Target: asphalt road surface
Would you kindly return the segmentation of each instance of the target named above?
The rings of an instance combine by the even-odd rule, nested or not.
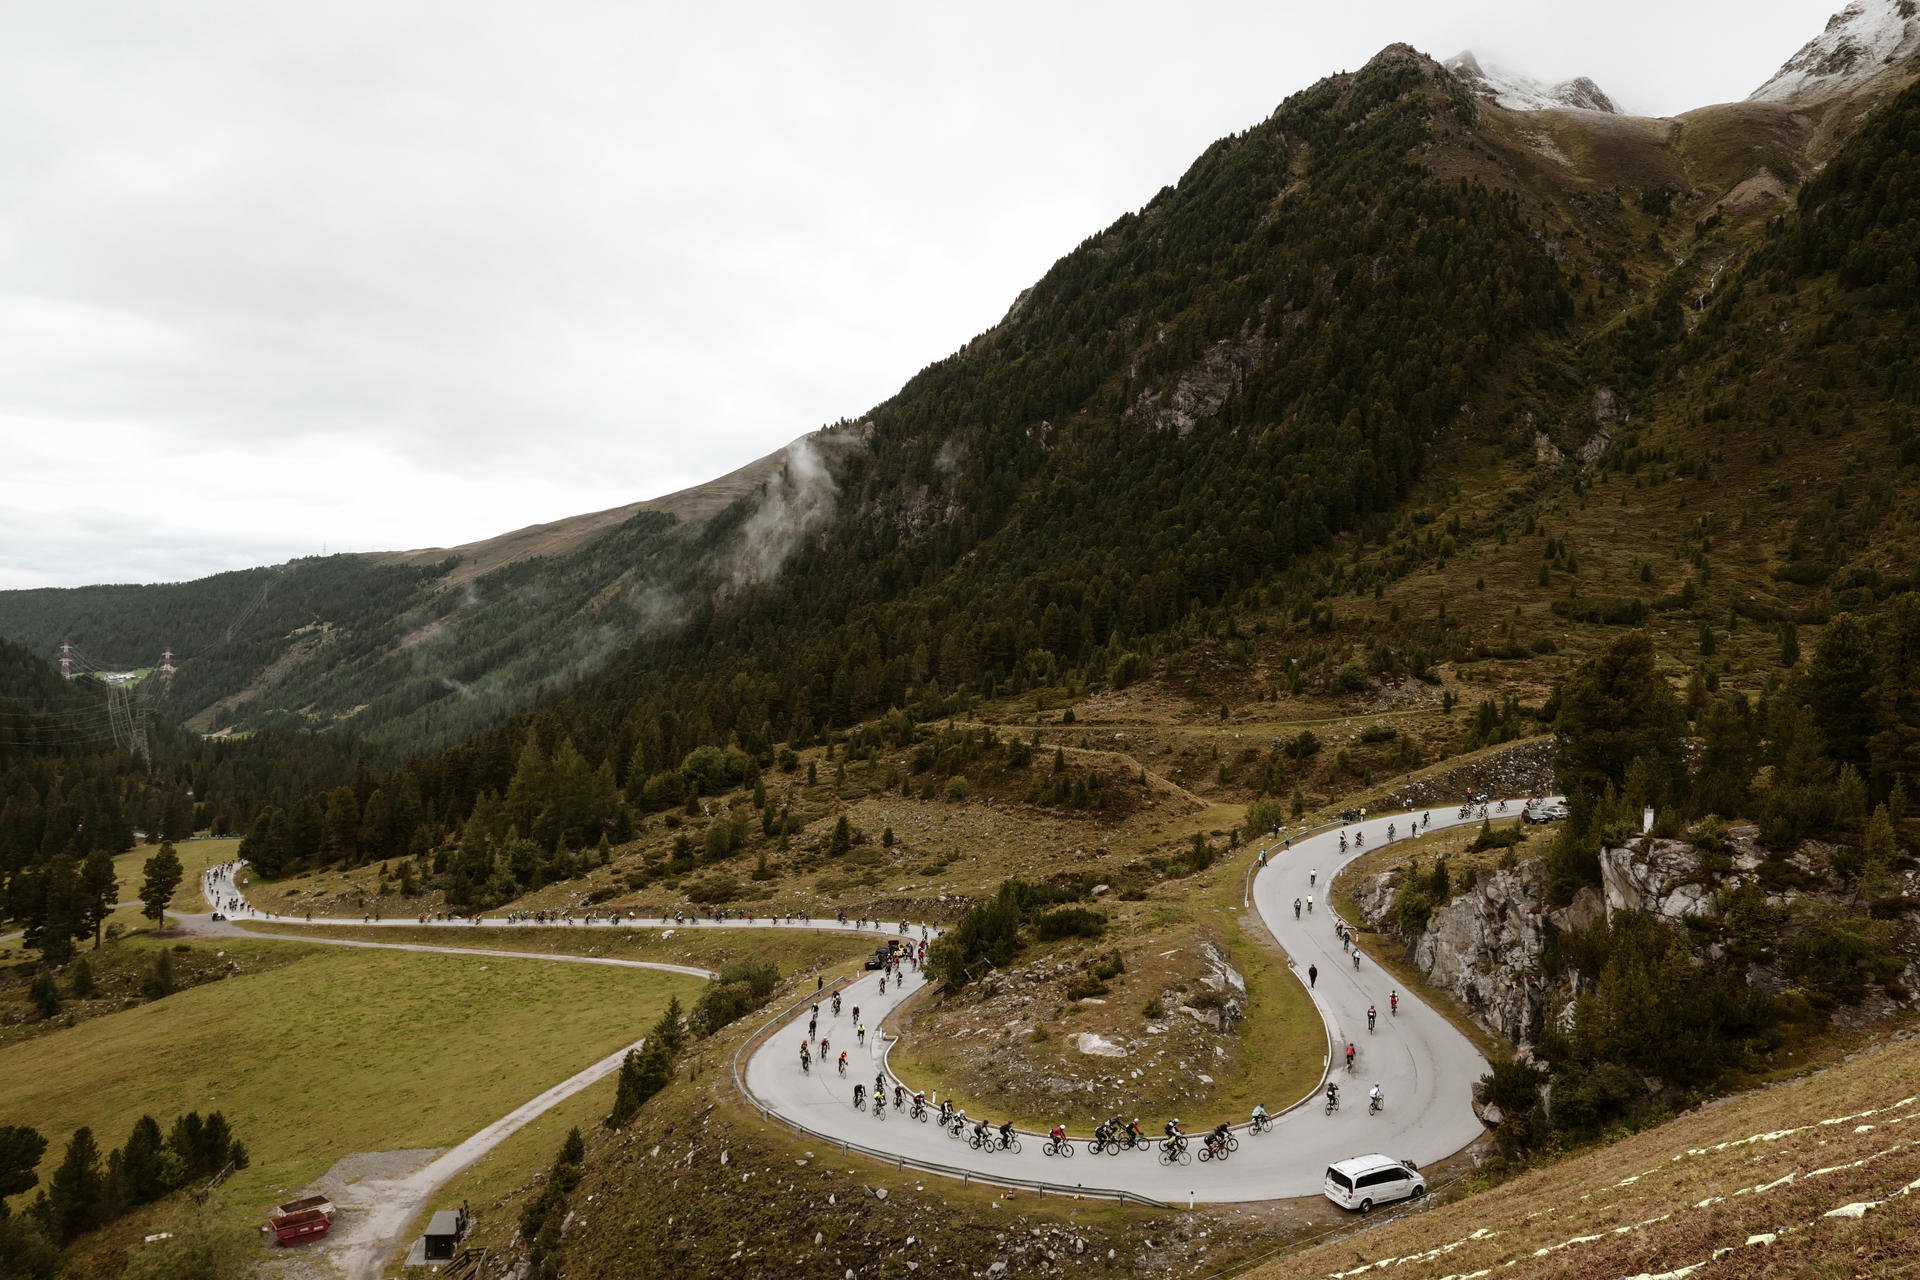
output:
[[[880,992],[882,974],[870,971],[840,989],[844,1010],[836,1015],[823,997],[811,1071],[801,1071],[799,1053],[813,1009],[804,1001],[749,1055],[744,1076],[749,1095],[769,1112],[826,1140],[847,1143],[961,1176],[1043,1182],[1061,1190],[1128,1192],[1162,1202],[1239,1202],[1318,1194],[1327,1164],[1376,1151],[1424,1166],[1456,1153],[1485,1131],[1471,1108],[1471,1089],[1489,1067],[1472,1043],[1436,1011],[1408,992],[1399,992],[1398,1014],[1391,1012],[1392,979],[1363,953],[1358,966],[1335,933],[1336,918],[1326,905],[1327,886],[1341,867],[1386,842],[1389,823],[1403,842],[1422,813],[1393,813],[1322,831],[1269,849],[1267,863],[1252,879],[1253,904],[1303,982],[1317,969],[1310,992],[1326,1026],[1328,1076],[1341,1086],[1341,1106],[1328,1115],[1322,1089],[1282,1112],[1291,1099],[1267,1099],[1277,1113],[1268,1133],[1250,1134],[1246,1116],[1183,1115],[1183,1127],[1193,1138],[1186,1163],[1164,1164],[1156,1149],[1095,1156],[1086,1145],[1094,1121],[1115,1113],[1133,1119],[1126,1097],[1100,1100],[1101,1114],[1062,1115],[1077,1152],[1071,1159],[1042,1153],[1044,1134],[1020,1133],[1020,1152],[978,1150],[945,1134],[935,1118],[919,1123],[889,1105],[884,1119],[850,1105],[854,1085],[881,1082],[889,1095],[897,1081],[887,1062],[886,1019],[923,981],[919,971],[907,966]],[[629,915],[619,922],[629,928],[757,928],[846,931],[919,940],[938,931],[896,923],[861,928],[834,920],[691,920],[665,924]],[[1240,1148],[1224,1161],[1199,1161],[1197,1137],[1223,1120],[1233,1120]],[[217,868],[201,882],[209,902],[240,896],[231,868]],[[1428,812],[1423,834],[1481,820],[1449,806]],[[369,922],[336,916],[311,923],[367,927],[420,927],[417,916]],[[522,929],[608,927],[603,920],[513,924]],[[1377,1082],[1385,1098],[1383,1111],[1370,1115],[1367,1092]],[[304,917],[271,916],[242,908],[237,918],[300,922]],[[1167,1117],[1141,1115],[1142,1128],[1157,1138]],[[474,926],[471,921],[428,921],[454,933]],[[1357,1050],[1353,1069],[1346,1069],[1343,1049],[1351,1041]],[[1376,1030],[1366,1029],[1369,1004],[1377,1009]],[[844,1075],[836,1067],[842,1050],[849,1056]],[[854,1009],[868,1032],[858,1039]],[[508,927],[503,916],[480,923]]]

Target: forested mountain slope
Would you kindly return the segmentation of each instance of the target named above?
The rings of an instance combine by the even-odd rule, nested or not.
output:
[[[167,708],[198,730],[345,727],[392,753],[454,742],[575,681],[666,617],[655,584],[704,521],[735,502],[749,501],[783,458],[776,454],[697,488],[631,506],[532,527],[459,548],[310,558],[178,584],[101,586],[0,592],[0,631],[39,654],[52,655],[69,638],[101,666],[131,670],[152,667],[169,646],[179,671],[166,691]]]

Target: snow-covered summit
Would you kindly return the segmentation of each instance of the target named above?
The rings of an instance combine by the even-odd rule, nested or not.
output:
[[[1920,52],[1920,5],[1914,0],[1855,0],[1830,18],[1823,32],[1789,59],[1772,78],[1750,95],[1749,101],[1770,101],[1823,96],[1865,81],[1887,66]]]
[[[1483,64],[1470,50],[1448,60],[1444,65],[1478,95],[1501,106],[1515,110],[1537,110],[1555,108],[1570,108],[1618,114],[1618,107],[1590,78],[1579,77],[1550,85]]]

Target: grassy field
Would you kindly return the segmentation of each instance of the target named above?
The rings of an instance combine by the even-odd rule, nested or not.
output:
[[[72,1129],[91,1124],[103,1150],[119,1144],[138,1115],[151,1112],[165,1127],[177,1112],[222,1110],[252,1155],[252,1166],[230,1180],[219,1201],[239,1219],[297,1191],[342,1156],[361,1151],[450,1145],[644,1031],[671,994],[689,1000],[699,982],[669,975],[560,964],[319,948],[259,975],[243,972],[249,961],[299,944],[234,939],[222,949],[243,968],[240,975],[0,1050],[0,1115],[36,1126],[50,1138],[49,1172]]]
[[[597,928],[502,928],[481,926],[468,928],[384,927],[375,932],[361,927],[249,922],[245,927],[251,932],[279,937],[348,937],[375,941],[643,960],[697,966],[716,970],[732,959],[765,959],[773,961],[783,975],[852,972],[874,946],[871,936],[822,932],[780,932],[747,928],[723,930]]]

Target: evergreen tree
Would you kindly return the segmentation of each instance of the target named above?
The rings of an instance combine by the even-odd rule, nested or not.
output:
[[[1684,721],[1677,699],[1655,668],[1653,647],[1645,632],[1636,630],[1611,642],[1602,652],[1580,666],[1562,685],[1556,731],[1555,770],[1578,820],[1591,810],[1606,787],[1624,788],[1629,767],[1636,759],[1646,758],[1664,777],[1678,773]]]
[[[1879,683],[1875,705],[1877,728],[1869,744],[1874,794],[1887,795],[1896,784],[1909,792],[1920,783],[1920,593],[1908,592],[1893,600],[1884,619],[1884,637],[1878,656]]]
[[[0,1221],[8,1217],[7,1199],[33,1188],[38,1182],[37,1167],[45,1153],[47,1141],[38,1131],[30,1127],[17,1125],[0,1125]]]
[[[1832,619],[1821,636],[1804,677],[1805,698],[1828,755],[1837,763],[1853,765],[1864,775],[1869,767],[1869,743],[1875,727],[1877,671],[1878,659],[1868,626],[1859,617],[1843,613]]]
[[[100,1162],[100,1154],[89,1127],[81,1127],[73,1134],[62,1162],[49,1180],[47,1199],[49,1227],[54,1238],[64,1244],[101,1223],[106,1189]]]
[[[144,915],[158,925],[164,922],[164,914],[171,902],[184,875],[184,869],[171,843],[163,843],[159,851],[144,862],[143,869],[144,878],[140,892]]]
[[[82,890],[86,903],[85,912],[96,950],[101,944],[105,920],[111,915],[118,900],[118,883],[112,858],[106,851],[97,850],[87,856],[80,870]]]
[[[174,1184],[170,1181],[168,1155],[158,1123],[149,1115],[143,1115],[134,1125],[121,1152],[121,1172],[126,1200],[129,1205],[145,1204],[157,1199],[171,1190]],[[178,1169],[177,1160],[172,1167]]]

